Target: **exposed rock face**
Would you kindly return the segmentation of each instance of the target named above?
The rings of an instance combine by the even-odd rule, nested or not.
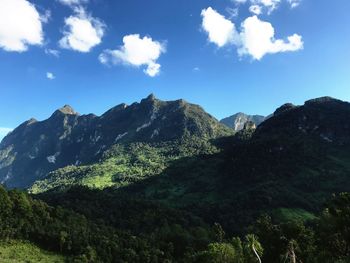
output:
[[[257,126],[265,120],[265,118],[264,116],[256,115],[249,115],[242,113],[237,113],[237,114],[221,120],[220,122],[231,128],[235,131],[239,131],[242,130],[247,122],[252,122]]]
[[[247,121],[244,125],[243,131],[244,130],[255,130],[257,126],[256,125],[253,121]]]
[[[190,104],[182,100],[165,102],[157,99],[153,94],[140,102],[131,105],[121,104],[111,109],[99,117],[92,114],[86,115],[80,115],[67,105],[54,112],[49,119],[42,121],[32,119],[23,123],[7,136],[3,140],[0,145],[0,181],[10,187],[24,188],[30,186],[35,180],[43,178],[49,172],[68,165],[85,164],[98,161],[102,154],[115,143],[134,142],[156,142],[174,140],[187,136],[196,136],[209,139],[231,133],[231,131],[197,105]]]

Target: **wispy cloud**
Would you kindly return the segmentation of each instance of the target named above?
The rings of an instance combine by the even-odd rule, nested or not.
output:
[[[302,1],[303,0],[232,0],[230,1],[234,3],[238,6],[244,4],[249,4],[250,6],[249,10],[255,14],[260,14],[265,13],[270,14],[274,11],[280,6],[282,2],[286,2],[292,8],[299,6]]]
[[[45,54],[53,56],[57,58],[60,56],[60,52],[59,50],[51,49],[45,49]]]
[[[288,0],[289,4],[290,4],[291,8],[295,8],[295,7],[299,6],[302,0]]]
[[[84,4],[88,2],[88,0],[58,0],[60,3],[71,7],[78,6]]]

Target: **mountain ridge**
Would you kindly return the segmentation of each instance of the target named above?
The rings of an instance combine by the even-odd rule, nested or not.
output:
[[[49,172],[68,165],[79,165],[98,161],[104,152],[114,144],[125,142],[156,142],[177,140],[185,136],[194,136],[208,139],[232,133],[231,131],[206,112],[199,105],[191,104],[183,100],[169,101],[160,101],[152,94],[140,102],[129,105],[121,104],[107,111],[100,116],[91,114],[85,115],[80,115],[71,107],[67,105],[55,111],[48,119],[41,121],[31,119],[21,124],[2,140],[0,147],[0,181],[11,187],[28,187],[36,179],[41,179]]]

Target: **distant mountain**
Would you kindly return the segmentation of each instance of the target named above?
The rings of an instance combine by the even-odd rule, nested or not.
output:
[[[220,122],[233,129],[235,130],[233,131],[239,131],[243,129],[245,124],[250,121],[254,123],[257,126],[265,120],[266,118],[265,116],[257,115],[249,115],[242,113],[238,113],[223,119]]]
[[[139,142],[158,143],[179,140],[186,137],[196,137],[207,140],[229,134],[232,132],[207,113],[199,106],[188,103],[184,100],[170,101],[161,101],[151,95],[139,103],[134,103],[129,106],[125,104],[118,105],[100,116],[92,114],[86,115],[80,115],[67,105],[53,113],[51,117],[43,121],[32,119],[25,122],[4,138],[0,145],[0,181],[10,187],[25,188],[31,186],[34,181],[44,178],[51,171],[70,165],[77,166],[97,162],[111,146],[122,143]]]

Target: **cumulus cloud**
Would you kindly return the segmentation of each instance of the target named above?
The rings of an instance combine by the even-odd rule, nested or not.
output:
[[[43,18],[33,4],[26,0],[0,0],[0,48],[1,48],[7,51],[11,51],[22,52],[27,50],[29,45],[42,45],[44,39],[43,34],[42,24],[46,18],[44,14]]]
[[[9,133],[14,129],[9,128],[1,127],[0,128],[0,143],[2,139]]]
[[[47,72],[46,75],[47,79],[52,80],[54,80],[56,78],[54,74],[50,72]]]
[[[202,28],[208,35],[208,40],[213,43],[215,43],[218,47],[222,47],[233,42],[235,37],[236,32],[235,25],[229,20],[215,10],[210,7],[206,9],[202,10],[201,14],[202,18]]]
[[[257,16],[253,16],[246,19],[242,24],[242,30],[240,34],[241,40],[241,46],[237,48],[240,55],[251,55],[254,59],[259,60],[267,54],[271,54],[290,51],[295,51],[299,50],[303,48],[303,44],[302,37],[296,34],[290,36],[285,40],[279,39],[275,39],[275,31],[271,23],[263,21],[261,21]]]
[[[229,44],[236,46],[239,56],[249,55],[256,60],[260,60],[267,54],[271,54],[299,50],[303,48],[303,43],[301,35],[296,34],[289,36],[284,40],[275,38],[275,30],[271,23],[260,20],[256,15],[249,17],[242,22],[239,33],[235,28],[235,26],[232,22],[221,15],[210,7],[202,12],[203,20],[202,26],[207,33],[210,42],[215,43],[219,48]],[[219,28],[225,28],[226,24],[226,30],[216,30]],[[208,20],[208,16],[213,16],[209,19],[210,23]]]
[[[83,7],[79,7],[74,8],[75,15],[65,18],[65,29],[63,33],[63,38],[59,41],[59,45],[61,48],[68,49],[85,53],[90,51],[94,47],[100,44],[104,35],[105,25],[102,21],[87,14]]]
[[[103,51],[103,52],[99,57],[99,61],[103,64],[110,65],[123,64],[138,67],[145,67],[143,72],[151,77],[157,76],[160,72],[161,65],[157,61],[162,53],[166,52],[165,44],[157,41],[152,40],[152,38],[146,36],[141,39],[139,34],[133,34],[131,35],[124,36],[123,41],[124,44],[119,49],[113,50],[108,49]]]

